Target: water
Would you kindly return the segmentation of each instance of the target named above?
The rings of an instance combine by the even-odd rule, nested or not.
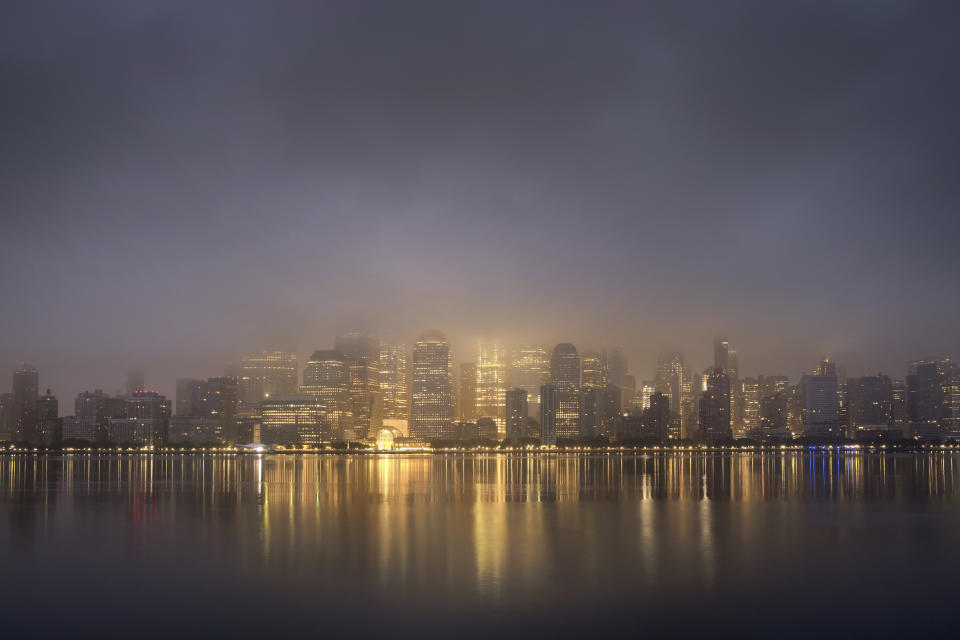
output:
[[[0,457],[0,608],[3,628],[19,635],[49,636],[86,630],[105,636],[336,634],[416,637],[509,635],[578,636],[601,632],[672,634],[735,633],[742,636],[897,635],[950,630],[960,566],[960,454],[733,454],[654,456],[354,456],[102,455]]]

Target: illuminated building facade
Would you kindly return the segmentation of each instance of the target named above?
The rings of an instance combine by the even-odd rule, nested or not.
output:
[[[245,408],[257,407],[268,395],[290,395],[296,393],[298,376],[296,355],[288,352],[267,350],[261,350],[243,358],[238,372],[241,405]]]
[[[412,437],[425,442],[440,438],[448,432],[453,421],[451,390],[451,364],[449,343],[440,331],[432,330],[424,333],[415,344],[413,351],[411,374],[412,389],[410,433]]]
[[[329,423],[331,439],[338,441],[356,441],[358,437],[353,427],[351,407],[348,390],[348,369],[345,358],[341,352],[334,350],[317,350],[310,357],[304,368],[303,383],[300,387],[300,394],[320,397],[326,408],[326,417]]]
[[[379,364],[380,369],[379,380],[379,387],[381,402],[381,413],[383,424],[399,429],[403,432],[407,433],[410,408],[410,398],[409,366],[406,345],[381,342]]]
[[[581,391],[579,424],[580,436],[587,438],[601,436],[611,439],[615,437],[617,430],[617,420],[620,415],[620,392],[614,385],[608,384],[602,387],[582,386]]]
[[[107,439],[109,443],[122,444],[161,446],[166,443],[172,404],[161,394],[151,391],[138,390],[125,400],[125,408],[123,417],[107,419]]]
[[[670,430],[672,438],[693,437],[689,417],[692,408],[691,386],[683,356],[678,350],[660,355],[654,383],[655,390],[667,395],[670,399],[671,426]]]
[[[907,380],[907,409],[912,437],[919,439],[934,439],[956,434],[958,430],[957,419],[960,407],[960,398],[955,389],[957,377],[956,365],[948,358],[912,362],[909,366]]]
[[[505,396],[507,385],[507,376],[508,370],[505,350],[502,345],[490,343],[483,343],[478,347],[477,356],[476,411],[478,420],[485,417],[493,419],[497,427],[498,436],[505,432]]]
[[[329,424],[326,417],[326,408],[322,399],[316,395],[303,394],[287,396],[270,396],[261,403],[260,434],[263,444],[300,445],[316,446],[332,442]]]
[[[69,439],[93,442],[104,443],[109,441],[108,426],[110,419],[122,418],[126,416],[126,408],[127,400],[123,397],[111,397],[98,388],[93,392],[87,391],[80,393],[75,400],[74,409],[74,421],[68,434],[65,429],[64,439]]]
[[[335,349],[343,354],[348,376],[347,384],[349,409],[352,415],[354,437],[359,440],[366,439],[368,435],[375,437],[379,424],[377,424],[379,395],[380,347],[378,339],[366,333],[353,331],[339,334],[335,341]]]
[[[607,377],[603,367],[603,362],[600,353],[592,352],[584,352],[581,355],[581,379],[580,383],[582,387],[589,387],[600,388],[606,385]]]
[[[580,379],[581,367],[579,355],[574,345],[567,343],[560,343],[554,349],[551,355],[550,368],[550,385],[556,397],[552,403],[553,409],[554,430],[558,439],[575,438],[579,435],[580,401]]]
[[[848,416],[851,438],[864,437],[891,436],[900,437],[903,429],[894,421],[894,410],[893,385],[889,376],[881,375],[847,379],[847,396]]]

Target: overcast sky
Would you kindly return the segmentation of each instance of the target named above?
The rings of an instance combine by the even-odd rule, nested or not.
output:
[[[427,327],[444,330],[464,361],[480,336],[598,348],[603,342],[624,344],[637,379],[650,378],[658,351],[681,347],[697,369],[709,364],[714,334],[724,333],[738,350],[743,373],[801,373],[829,354],[853,376],[884,371],[901,378],[910,359],[939,354],[959,356],[960,106],[960,6],[955,2],[542,2],[191,2],[7,0],[0,9],[0,301],[0,372],[32,361],[69,414],[74,394],[85,388],[120,389],[127,367],[142,367],[149,385],[172,394],[175,377],[218,375],[227,361],[256,346],[287,347],[302,355],[331,345],[336,327],[360,325],[409,344]]]

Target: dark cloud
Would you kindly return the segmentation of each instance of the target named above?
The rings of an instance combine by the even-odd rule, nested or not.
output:
[[[947,2],[667,2],[659,3],[459,2],[33,2],[5,2],[0,19],[0,182],[3,361],[36,360],[48,381],[68,396],[84,386],[117,385],[128,362],[141,363],[168,392],[176,375],[214,374],[231,355],[260,342],[284,342],[305,353],[329,343],[336,325],[364,320],[388,336],[411,341],[422,327],[441,326],[465,355],[475,335],[628,345],[637,375],[644,377],[661,347],[683,345],[697,364],[706,364],[713,332],[725,331],[739,348],[743,370],[797,373],[828,351],[852,372],[884,369],[899,376],[910,357],[958,352],[957,321],[958,88],[957,8]]]

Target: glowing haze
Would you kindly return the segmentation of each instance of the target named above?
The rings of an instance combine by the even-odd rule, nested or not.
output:
[[[713,335],[723,333],[738,350],[742,373],[799,373],[829,354],[851,374],[885,372],[901,378],[908,360],[934,354],[958,355],[958,172],[960,47],[956,3],[925,2],[481,2],[29,2],[6,2],[0,13],[0,209],[4,221],[0,241],[0,372],[28,360],[64,403],[84,388],[120,389],[128,366],[145,369],[148,385],[171,395],[175,377],[218,375],[226,362],[259,345],[294,349],[302,356],[331,345],[337,328],[363,326],[385,338],[412,343],[423,329],[438,327],[450,338],[457,360],[468,360],[479,336],[527,342],[571,341],[581,349],[622,343],[637,379],[650,378],[658,351],[681,347],[695,368],[709,364]]]

